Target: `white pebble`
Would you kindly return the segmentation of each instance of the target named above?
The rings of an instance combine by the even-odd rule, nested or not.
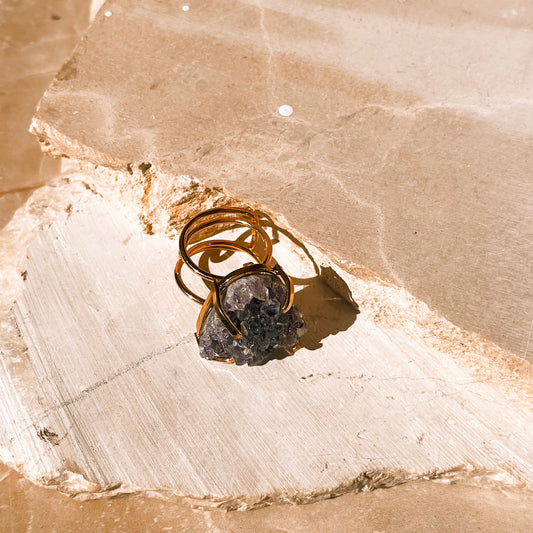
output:
[[[107,17],[108,17],[112,16],[112,12],[111,11],[107,11],[103,14]]]
[[[186,12],[187,10],[188,12],[190,8],[189,5],[183,5],[182,8],[182,10]]]
[[[293,110],[292,106],[285,104],[286,105],[281,105],[278,110],[279,114],[286,117],[290,116],[293,114]]]

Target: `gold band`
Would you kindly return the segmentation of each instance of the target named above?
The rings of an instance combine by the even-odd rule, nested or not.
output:
[[[260,258],[256,255],[254,251],[237,242],[234,242],[222,240],[211,240],[213,241],[200,242],[189,248],[187,253],[187,257],[200,253],[213,250],[227,250],[233,252],[240,252],[249,253],[259,263],[261,262]],[[183,281],[181,274],[182,267],[186,263],[183,257],[180,255],[175,267],[174,274],[176,282],[181,290],[192,300],[203,305],[206,300],[196,294],[187,287]],[[217,279],[223,279],[223,276],[217,276]],[[204,278],[207,276],[201,276]]]
[[[183,260],[191,270],[203,278],[210,281],[221,280],[224,276],[216,275],[204,270],[194,263],[190,257],[191,253],[189,247],[194,237],[199,233],[210,228],[223,225],[227,227],[241,226],[248,227],[252,232],[252,239],[250,243],[250,249],[255,250],[259,242],[258,236],[260,236],[265,249],[262,258],[258,261],[264,264],[268,264],[272,257],[272,244],[268,235],[261,226],[258,216],[254,212],[241,208],[216,208],[201,213],[188,222],[180,235],[179,242],[179,249],[180,255]],[[224,241],[232,244],[235,241]]]

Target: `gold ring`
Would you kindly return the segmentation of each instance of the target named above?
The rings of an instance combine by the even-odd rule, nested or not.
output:
[[[291,353],[297,348],[299,339],[306,330],[301,312],[293,305],[294,289],[291,279],[273,258],[273,247],[270,237],[261,225],[260,218],[256,212],[239,207],[210,209],[196,216],[185,225],[179,237],[179,256],[174,270],[175,280],[183,293],[202,306],[197,322],[196,335],[202,358],[237,364],[261,364],[268,360],[276,351],[282,349]],[[225,276],[212,273],[191,258],[196,255],[214,251],[227,252],[231,255],[237,252],[245,252],[256,262],[246,263]],[[204,299],[187,287],[182,278],[182,269],[184,265],[203,279],[210,291],[208,297]],[[212,237],[236,228],[245,230],[251,234],[249,241],[241,236],[237,241]]]

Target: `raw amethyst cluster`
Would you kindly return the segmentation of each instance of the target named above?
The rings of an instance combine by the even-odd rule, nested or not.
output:
[[[280,312],[288,288],[274,275],[251,274],[231,282],[222,295],[223,306],[228,315],[243,334],[238,340],[231,336],[214,309],[209,310],[199,336],[200,355],[208,360],[217,357],[234,358],[236,365],[250,364],[248,365],[261,364],[267,360],[279,349],[290,351],[295,348],[305,331],[305,324],[301,313],[297,307],[293,306],[285,313]]]

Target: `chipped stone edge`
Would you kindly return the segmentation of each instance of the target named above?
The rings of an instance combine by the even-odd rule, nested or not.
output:
[[[469,464],[465,464],[446,470],[435,470],[420,474],[398,469],[385,471],[376,469],[360,473],[357,477],[345,480],[329,490],[307,492],[295,490],[226,498],[215,497],[207,495],[201,498],[181,493],[174,489],[160,489],[139,488],[124,484],[113,484],[102,486],[87,480],[82,475],[67,470],[48,480],[38,480],[46,487],[51,488],[80,501],[137,494],[169,501],[178,501],[188,504],[192,509],[204,510],[247,511],[273,505],[283,504],[302,505],[339,497],[351,493],[357,493],[390,488],[407,483],[429,481],[445,483],[466,482],[470,485],[482,488],[496,488],[511,491],[521,490],[533,493],[530,488],[503,469],[493,469],[479,468]]]
[[[97,193],[121,206],[127,205],[131,217],[132,206],[147,233],[160,233],[175,239],[182,225],[193,215],[205,209],[226,205],[247,205],[268,214],[275,224],[289,232],[300,241],[319,265],[323,279],[335,290],[328,272],[334,272],[347,283],[351,294],[343,296],[356,302],[365,316],[384,326],[409,332],[428,346],[450,356],[478,380],[496,385],[508,399],[533,411],[533,365],[526,360],[507,351],[476,333],[459,328],[404,289],[381,277],[366,266],[349,261],[323,249],[310,238],[295,230],[284,216],[258,204],[235,197],[222,188],[210,188],[190,176],[170,174],[148,162],[128,162],[108,156],[64,135],[58,130],[35,116],[29,130],[38,138],[42,151],[52,156],[72,159],[84,170],[89,170],[88,177]]]

